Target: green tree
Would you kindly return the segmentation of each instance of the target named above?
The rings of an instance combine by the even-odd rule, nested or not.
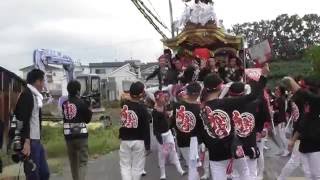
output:
[[[310,48],[306,51],[306,54],[305,54],[307,58],[311,60],[313,69],[313,73],[317,75],[320,75],[320,46],[314,46]]]
[[[268,39],[272,44],[273,54],[275,58],[286,59],[296,59],[301,57],[305,49],[312,46],[320,43],[320,17],[316,14],[308,14],[302,17],[302,18],[295,14],[290,16],[287,14],[281,14],[273,20],[262,20],[258,22],[248,22],[241,24],[236,24],[227,32],[231,32],[237,35],[243,35],[246,37],[249,47],[254,45],[266,39]]]

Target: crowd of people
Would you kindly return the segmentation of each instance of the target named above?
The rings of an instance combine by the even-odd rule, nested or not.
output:
[[[166,176],[166,164],[171,163],[175,165],[178,173],[182,176],[188,176],[189,180],[209,179],[218,180],[236,179],[245,180],[263,179],[264,165],[264,144],[269,132],[275,140],[281,151],[278,155],[291,157],[278,176],[278,180],[284,180],[297,168],[302,165],[306,178],[310,180],[320,180],[320,85],[317,79],[284,77],[275,89],[274,93],[266,88],[267,78],[269,71],[268,63],[263,66],[258,81],[244,75],[243,63],[240,58],[234,55],[229,55],[224,61],[216,60],[220,57],[212,57],[207,60],[196,58],[192,60],[177,55],[173,58],[170,50],[165,50],[163,55],[159,59],[159,66],[146,80],[157,77],[159,81],[159,89],[151,93],[145,86],[143,82],[134,82],[131,86],[127,96],[123,96],[121,104],[119,137],[121,141],[119,153],[120,157],[120,169],[122,180],[139,180],[144,173],[146,157],[150,151],[152,138],[157,146],[160,175],[161,180],[172,178]],[[43,88],[45,73],[36,69],[28,73],[27,80],[27,88],[21,93],[14,113],[16,118],[22,122],[20,139],[23,144],[17,157],[24,162],[26,178],[32,180],[44,180],[49,179],[49,170],[45,156],[45,152],[41,142],[41,111],[43,98],[40,92]],[[63,133],[65,137],[73,180],[85,180],[87,172],[88,152],[88,132],[86,124],[90,122],[92,115],[90,105],[80,98],[81,84],[77,81],[70,81],[67,88],[69,95],[68,99],[62,103],[63,125]],[[187,170],[182,167],[182,160],[188,166]],[[151,137],[151,130],[155,139]]]
[[[150,150],[150,134],[149,123],[152,123],[152,133],[156,140],[161,180],[167,179],[165,165],[168,161],[175,165],[178,173],[183,176],[187,174],[189,180],[208,179],[221,180],[234,179],[249,180],[263,179],[265,142],[268,136],[273,137],[280,150],[279,156],[292,156],[279,175],[278,180],[286,179],[302,163],[306,178],[311,180],[320,179],[319,169],[320,157],[320,121],[318,100],[320,97],[318,91],[319,86],[306,85],[306,81],[285,77],[276,88],[274,92],[266,88],[269,67],[266,63],[262,68],[260,79],[256,81],[244,75],[243,63],[240,58],[234,55],[229,55],[226,61],[218,61],[214,56],[206,60],[195,58],[186,63],[184,58],[177,55],[172,59],[170,50],[165,50],[163,55],[159,58],[159,67],[146,80],[157,77],[159,81],[159,90],[149,93],[142,82],[136,82],[131,85],[128,95],[122,102],[120,137],[121,141],[120,152],[120,167],[123,180],[140,179],[144,171],[146,156]],[[183,170],[181,164],[183,160],[189,169]],[[151,103],[145,104],[147,98],[152,99]],[[300,141],[299,152],[297,146],[297,141]]]

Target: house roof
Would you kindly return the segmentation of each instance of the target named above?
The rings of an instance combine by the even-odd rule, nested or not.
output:
[[[127,64],[127,62],[104,62],[100,63],[89,63],[89,67],[99,67],[103,68],[107,67],[114,68],[121,67]]]
[[[152,62],[150,63],[142,64],[141,67],[141,71],[143,71],[151,67],[158,65],[158,63],[156,62]]]
[[[89,67],[99,67],[104,68],[109,67],[114,68],[121,67],[129,63],[132,66],[138,66],[142,63],[141,62],[140,60],[124,60],[126,61],[118,62],[110,62],[94,63],[89,63]]]
[[[5,72],[9,77],[14,78],[24,84],[25,84],[25,81],[17,75],[14,73],[0,66],[0,72]]]
[[[31,66],[24,67],[18,70],[22,71],[25,71],[30,69],[34,69],[34,65],[29,65]],[[63,69],[58,67],[57,67],[49,65],[46,67],[49,67],[51,69],[58,70]]]
[[[119,68],[118,68],[115,70],[107,74],[107,76],[111,76],[111,75],[120,71],[125,68],[125,67],[131,65],[128,63],[123,66]],[[129,71],[127,71],[126,69],[126,72],[134,76],[138,75],[134,73],[133,72]]]

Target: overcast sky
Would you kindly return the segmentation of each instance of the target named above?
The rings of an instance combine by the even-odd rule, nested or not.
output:
[[[85,64],[89,62],[118,61],[129,59],[139,59],[145,62],[154,61],[160,54],[163,47],[160,41],[161,37],[144,18],[135,7],[130,0],[0,0],[0,65],[15,72],[22,67],[32,64],[32,53],[35,48],[48,48],[58,50]],[[216,13],[219,19],[223,19],[225,26],[229,27],[233,24],[263,19],[273,19],[278,15],[283,13],[303,15],[309,13],[320,13],[320,0],[269,0],[265,1],[259,0],[215,0],[215,7]],[[143,0],[152,10],[155,9],[165,23],[169,26],[169,17],[168,0]],[[173,2],[175,19],[179,17],[183,10],[184,6],[181,0],[172,0]]]

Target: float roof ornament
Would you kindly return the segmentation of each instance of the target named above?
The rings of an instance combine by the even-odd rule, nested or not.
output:
[[[213,50],[224,47],[231,48],[238,50],[242,48],[242,37],[238,36],[234,36],[226,33],[221,23],[220,26],[213,7],[214,3],[209,0],[196,0],[190,7],[188,2],[186,3],[186,8],[177,25],[176,29],[181,29],[182,31],[175,37],[171,39],[163,39],[162,41],[164,45],[172,49],[184,48],[187,49],[192,50],[196,48],[207,48]],[[192,0],[184,0],[185,3]]]

